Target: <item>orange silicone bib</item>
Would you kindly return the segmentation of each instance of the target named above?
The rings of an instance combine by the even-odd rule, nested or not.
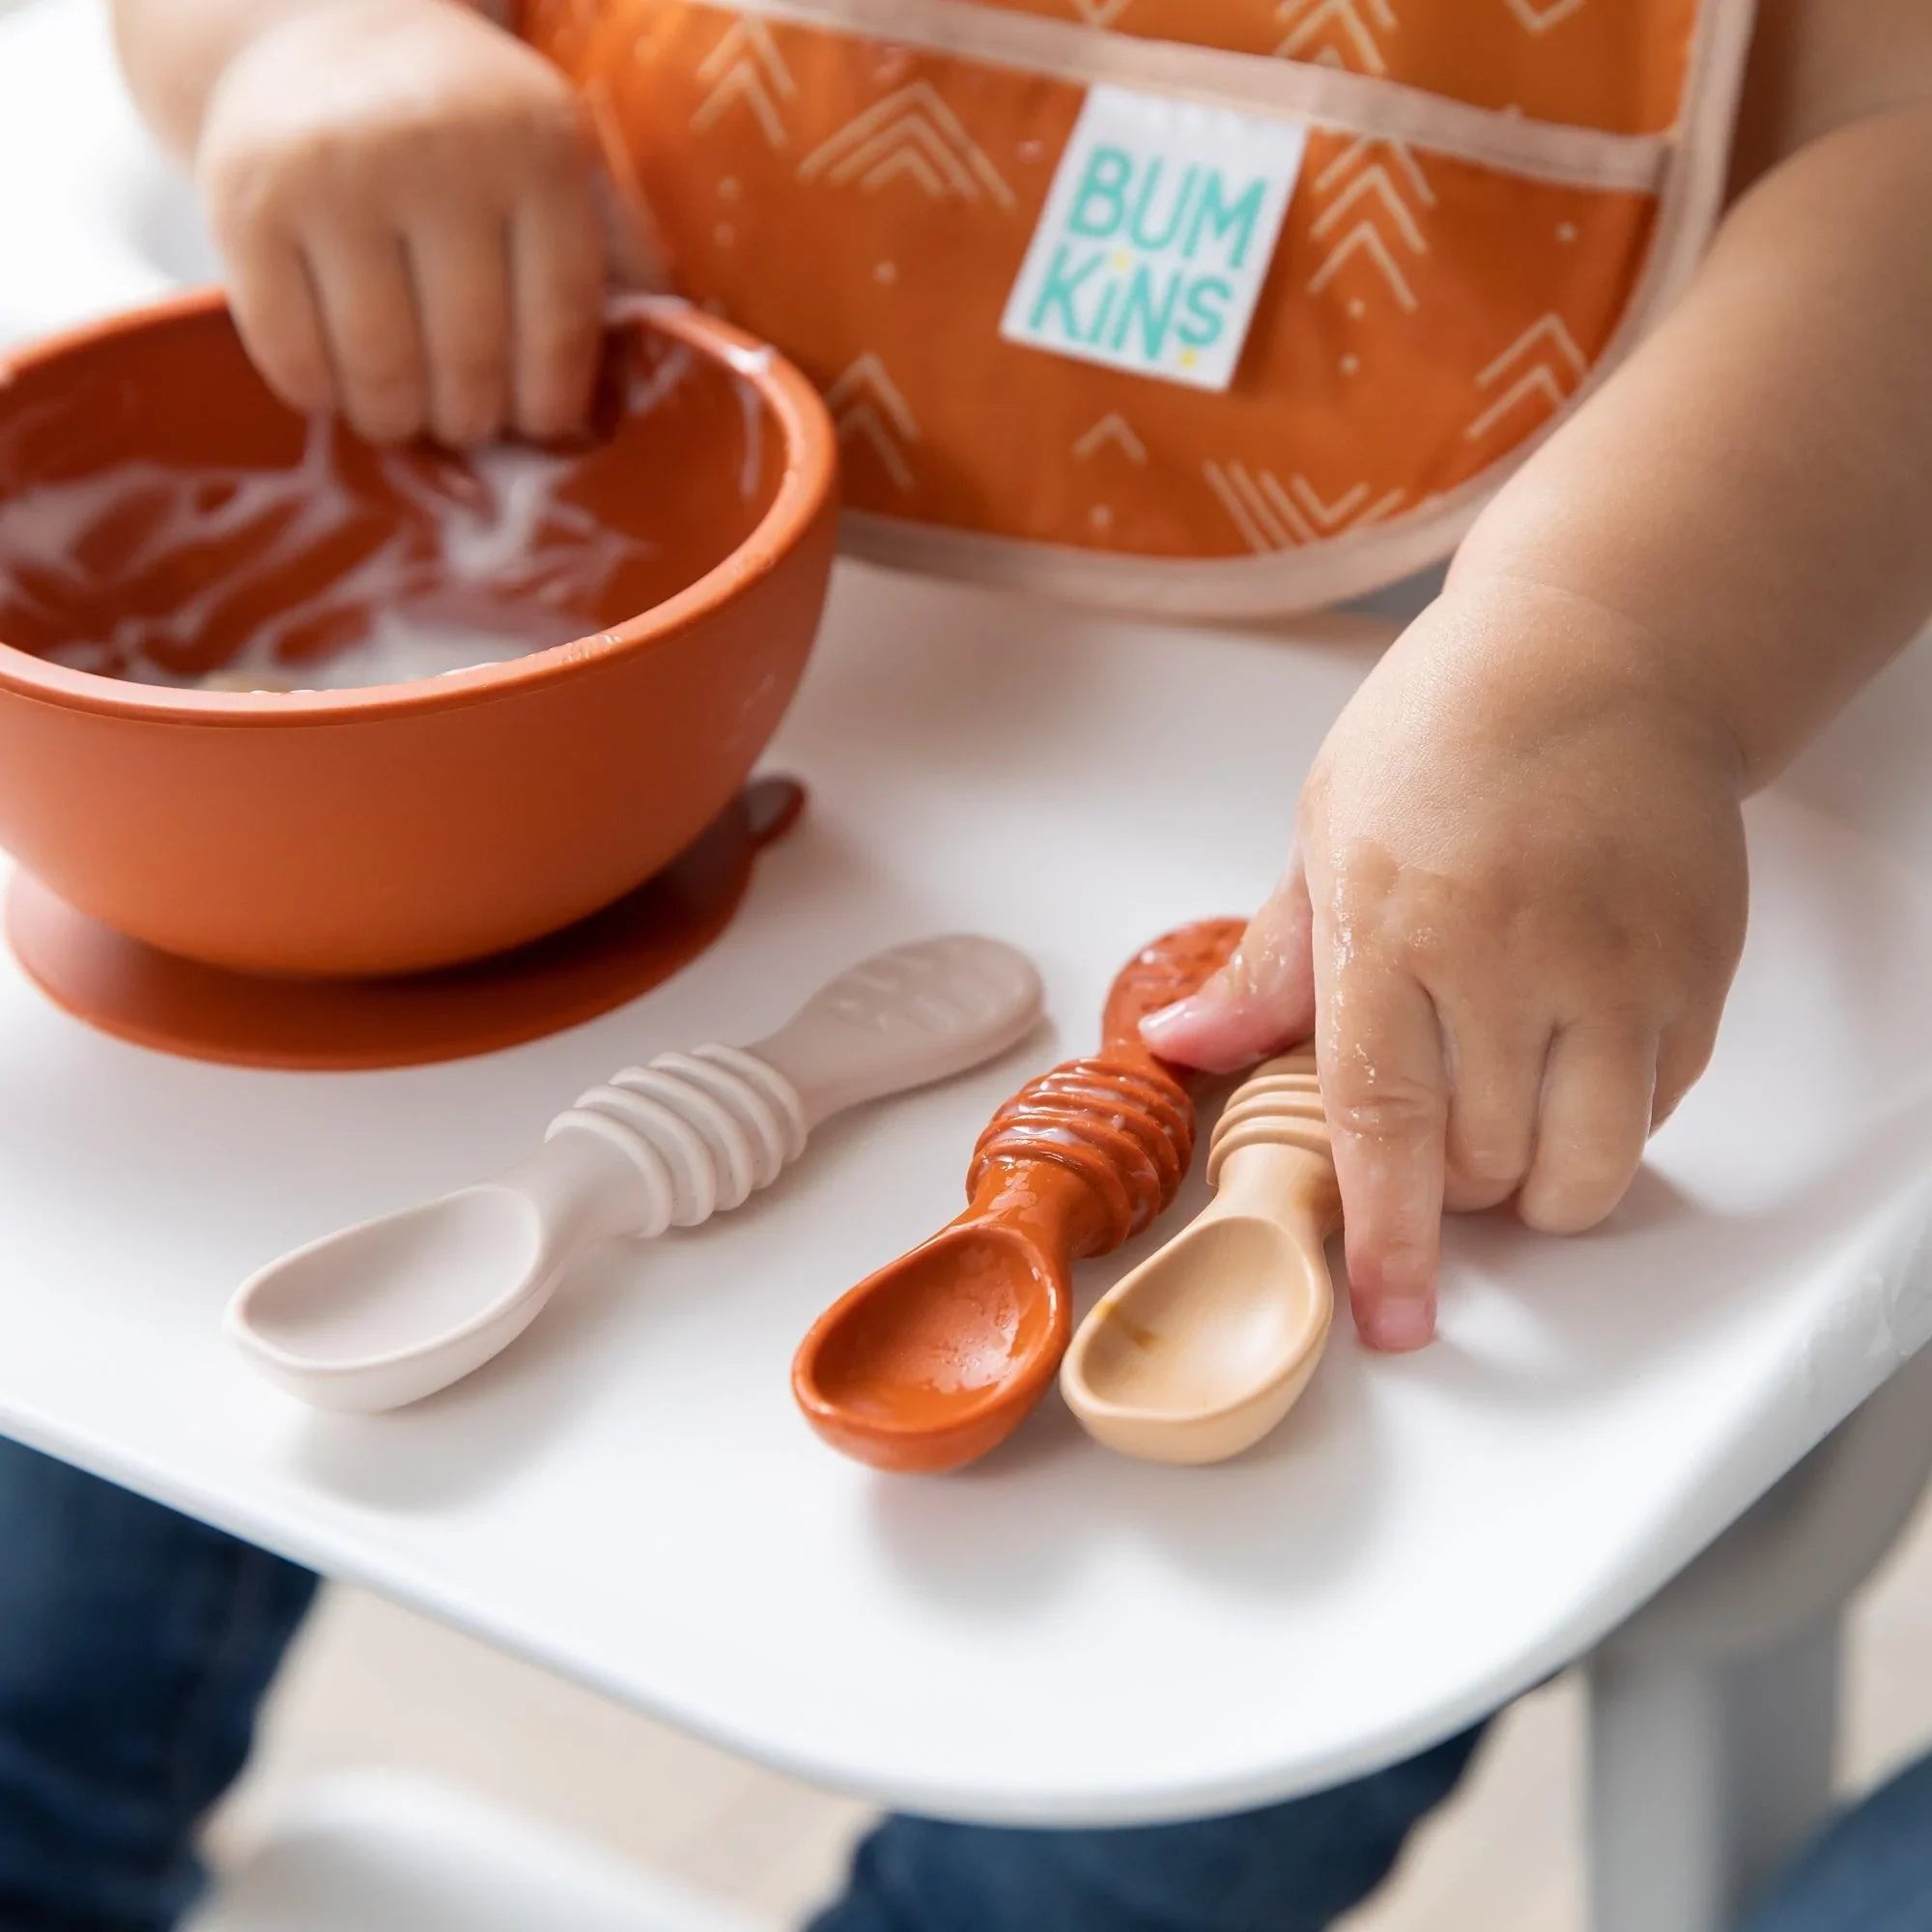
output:
[[[1233,615],[1288,612],[1368,591],[1445,555],[1509,467],[1576,404],[1659,314],[1700,253],[1719,209],[1733,108],[1751,23],[1747,0],[529,0],[521,29],[582,87],[618,180],[647,212],[674,287],[777,344],[820,384],[839,426],[850,547],[878,557],[1144,611]],[[1306,140],[1228,386],[1217,390],[1078,358],[1003,334],[1003,319],[1089,97],[1097,88],[1296,126]]]

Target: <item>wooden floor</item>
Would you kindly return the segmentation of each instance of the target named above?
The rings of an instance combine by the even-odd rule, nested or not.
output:
[[[280,1687],[254,1768],[215,1829],[214,1849],[238,1842],[294,1782],[323,1770],[374,1763],[427,1771],[497,1796],[640,1861],[763,1911],[776,1926],[793,1924],[836,1885],[849,1840],[866,1822],[865,1808],[750,1767],[370,1598],[342,1590],[327,1601]],[[1582,1932],[1577,1828],[1581,1708],[1577,1687],[1566,1681],[1523,1703],[1501,1725],[1463,1796],[1422,1835],[1387,1891],[1349,1921],[1350,1932]],[[1932,1510],[1927,1512],[1859,1606],[1851,1670],[1844,1775],[1854,1788],[1932,1744]]]

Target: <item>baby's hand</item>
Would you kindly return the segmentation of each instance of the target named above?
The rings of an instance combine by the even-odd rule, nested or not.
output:
[[[538,439],[569,433],[582,422],[595,371],[606,267],[593,186],[593,153],[567,84],[539,57],[455,0],[342,0],[299,13],[249,42],[213,88],[195,160],[213,232],[226,260],[237,325],[262,374],[290,406],[305,411],[339,408],[364,437],[390,441],[427,433],[452,445],[474,445],[507,427]]]
[[[1738,755],[1648,641],[1600,607],[1532,586],[1496,582],[1447,592],[1389,652],[1338,721],[1303,791],[1297,867],[1252,924],[1235,964],[1201,994],[1148,1022],[1148,1038],[1164,1057],[1231,1069],[1313,1030],[1345,1208],[1351,1298],[1364,1339],[1387,1350],[1417,1348],[1433,1334],[1441,1208],[1478,1209],[1515,1198],[1525,1222],[1550,1232],[1580,1232],[1607,1214],[1631,1184],[1646,1140],[1705,1066],[1744,935],[1747,894]]]

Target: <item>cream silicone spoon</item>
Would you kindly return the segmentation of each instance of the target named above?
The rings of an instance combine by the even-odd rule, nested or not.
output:
[[[748,1049],[710,1045],[623,1071],[556,1117],[537,1152],[497,1178],[312,1242],[269,1265],[243,1284],[228,1307],[225,1328],[254,1367],[296,1396],[319,1407],[370,1411],[403,1406],[461,1378],[504,1349],[540,1312],[571,1260],[594,1244],[624,1235],[647,1238],[737,1207],[798,1156],[812,1126],[843,1109],[964,1071],[1018,1041],[1039,1017],[1039,979],[1023,953],[991,939],[962,935],[925,940],[874,956],[832,980],[781,1031]]]
[[[1323,1244],[1340,1223],[1339,1192],[1312,1054],[1277,1058],[1259,1068],[1234,1094],[1209,1141],[1208,1175],[1217,1196],[1183,1231],[1114,1287],[1091,1311],[1065,1355],[1061,1377],[1064,1397],[1090,1435],[1125,1455],[1164,1463],[1198,1463],[1226,1460],[1260,1440],[1281,1421],[1309,1379],[1330,1330],[1334,1297]]]

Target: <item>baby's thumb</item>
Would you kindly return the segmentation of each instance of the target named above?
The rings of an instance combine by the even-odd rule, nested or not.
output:
[[[1304,874],[1297,860],[1281,886],[1251,921],[1230,963],[1189,997],[1149,1016],[1141,1025],[1144,1043],[1165,1060],[1211,1072],[1234,1072],[1306,1037],[1313,1030],[1315,1008],[1311,950],[1312,913]]]

